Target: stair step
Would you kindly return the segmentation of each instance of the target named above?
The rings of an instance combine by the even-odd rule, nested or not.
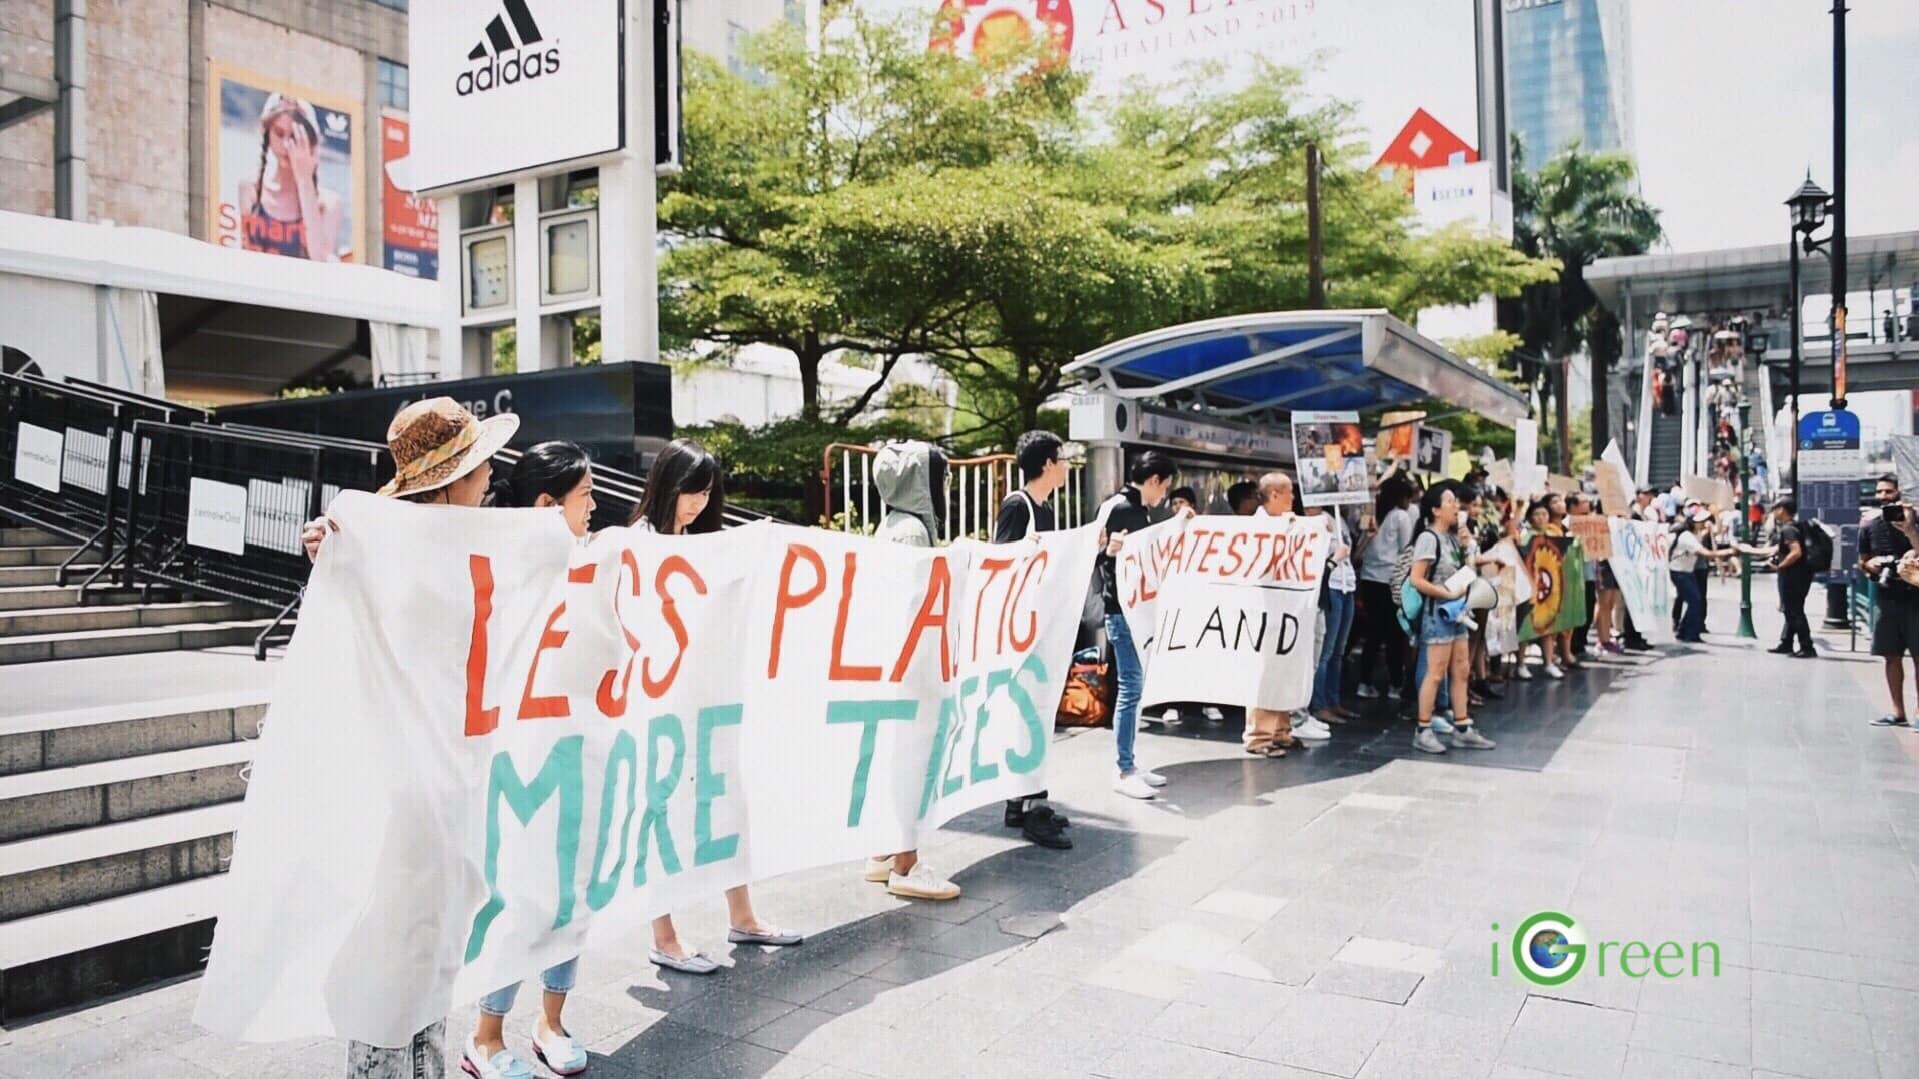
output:
[[[11,566],[0,564],[0,588],[23,586],[55,586],[58,566]],[[86,565],[69,567],[69,581],[75,583],[84,580],[99,566],[96,561]]]
[[[0,718],[0,776],[60,768],[225,743],[258,736],[260,721],[266,710],[261,690],[253,689],[6,718]]]
[[[0,612],[9,612],[80,606],[81,593],[76,584],[86,576],[81,574],[70,577],[72,583],[64,587],[54,584],[0,585]],[[96,586],[87,593],[88,603],[95,606],[136,603],[141,599],[138,589],[107,589]]]
[[[271,624],[271,619],[251,620],[37,634],[0,638],[0,665],[93,656],[177,650],[252,643],[261,631]]]
[[[0,547],[33,546],[55,545],[66,542],[65,538],[47,530],[35,527],[0,527]]]
[[[232,621],[254,613],[242,604],[222,601],[174,601],[149,603],[97,604],[0,612],[0,638],[61,633]]]
[[[74,554],[76,545],[0,546],[0,566],[58,566]]]
[[[106,995],[150,980],[201,969],[211,942],[213,921],[227,879],[224,873],[0,923],[0,1021]]]
[[[246,787],[241,767],[252,759],[253,743],[238,741],[0,777],[0,841],[23,839],[241,799]]]
[[[231,858],[232,837],[241,813],[241,802],[230,802],[0,844],[0,923],[224,872]]]

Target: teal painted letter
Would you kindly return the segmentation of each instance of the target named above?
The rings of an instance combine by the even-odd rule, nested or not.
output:
[[[985,689],[979,704],[975,711],[976,722],[973,734],[970,764],[970,782],[977,785],[997,778],[999,772],[998,766],[990,763],[982,765],[979,758],[980,747],[990,716],[990,705],[994,691],[999,686],[1011,683],[1010,671],[1000,670],[991,672],[986,677]]]
[[[862,725],[859,755],[854,772],[847,818],[847,828],[857,827],[861,820],[872,760],[876,747],[878,724],[887,720],[913,721],[917,712],[917,701],[913,699],[863,701],[832,701],[827,704],[826,723],[831,724],[857,723]]]
[[[1009,751],[1005,760],[1008,770],[1016,774],[1026,774],[1035,770],[1044,762],[1050,738],[1049,724],[1036,707],[1031,696],[1019,683],[1018,675],[1029,675],[1038,687],[1045,685],[1048,672],[1036,653],[1027,657],[1015,676],[1007,682],[1007,691],[1018,709],[1027,730],[1029,747],[1025,754],[1016,754]]]
[[[556,852],[558,895],[554,929],[570,923],[574,901],[573,891],[582,812],[582,736],[574,735],[558,740],[531,785],[523,784],[508,752],[496,753],[490,771],[484,872],[490,893],[488,901],[475,916],[466,952],[466,962],[472,962],[481,954],[490,924],[506,906],[496,881],[501,838],[500,805],[503,800],[522,825],[529,825],[541,806],[557,794],[559,799]]]
[[[942,698],[936,729],[926,770],[922,798],[918,816],[923,819],[933,803],[943,763],[946,759],[946,751],[949,734],[953,728],[957,710],[955,702],[951,697]]]
[[[696,806],[695,819],[695,866],[701,866],[731,858],[737,851],[740,836],[736,833],[716,838],[712,836],[711,804],[727,792],[725,776],[712,772],[710,768],[713,731],[718,727],[739,725],[742,721],[743,706],[736,704],[702,708],[696,718],[695,785]]]
[[[622,730],[615,736],[607,759],[601,798],[595,862],[587,891],[587,903],[595,911],[604,908],[616,892],[626,864],[631,829],[636,807],[638,778],[636,742],[628,731]],[[620,784],[623,770],[625,804],[617,845],[609,842],[615,805],[615,793]],[[609,850],[617,851],[617,857],[609,871],[606,864]]]
[[[649,833],[657,835],[660,861],[667,874],[677,874],[682,869],[670,831],[668,802],[679,781],[683,767],[685,751],[682,723],[677,716],[669,713],[654,717],[648,724],[648,776],[646,786],[646,808],[642,817],[634,873],[634,885],[645,884]],[[663,740],[671,747],[671,768],[663,775],[661,771],[660,748]]]

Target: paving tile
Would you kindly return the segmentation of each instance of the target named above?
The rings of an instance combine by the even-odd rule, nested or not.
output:
[[[1501,1051],[1500,1062],[1584,1077],[1617,1076],[1623,1066],[1634,1017],[1626,1012],[1537,996],[1529,997]]]
[[[1222,887],[1193,905],[1193,909],[1203,912],[1224,915],[1256,922],[1266,922],[1279,913],[1290,900],[1286,897],[1270,895]]]
[[[1741,1066],[1664,1053],[1644,1048],[1633,1048],[1628,1051],[1622,1075],[1623,1079],[1747,1079],[1748,1069]]]
[[[1642,1012],[1635,1016],[1630,1042],[1631,1046],[1665,1053],[1742,1066],[1750,1064],[1751,1031],[1747,1024],[1714,1024]]]
[[[1234,1058],[1230,1055],[1194,1046],[1143,1036],[1126,1037],[1092,1072],[1103,1079],[1164,1079],[1168,1076],[1189,1076],[1195,1079],[1210,1079],[1221,1075]]]
[[[1435,949],[1404,942],[1361,937],[1353,937],[1336,953],[1335,958],[1342,963],[1429,975],[1437,971],[1442,961],[1441,953]]]
[[[1423,979],[1420,974],[1335,961],[1320,970],[1307,984],[1307,989],[1379,1001],[1395,1005],[1404,1005]]]
[[[1817,1079],[1867,1079],[1880,1075],[1873,1052],[1781,1035],[1761,1026],[1754,1029],[1753,1038],[1753,1062],[1755,1073],[1762,1069]]]
[[[1355,1076],[1377,1044],[1398,1009],[1380,1002],[1303,990],[1275,1022],[1248,1044],[1243,1055],[1342,1076]]]

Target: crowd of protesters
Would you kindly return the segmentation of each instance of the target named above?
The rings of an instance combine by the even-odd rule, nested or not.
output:
[[[1112,681],[1113,790],[1128,798],[1154,799],[1169,781],[1140,759],[1138,735],[1144,674],[1136,642],[1152,628],[1130,626],[1120,601],[1115,560],[1127,535],[1180,513],[1315,517],[1329,534],[1311,654],[1314,676],[1310,704],[1293,712],[1241,706],[1235,701],[1192,702],[1160,712],[1158,722],[1224,724],[1232,712],[1243,715],[1243,752],[1266,759],[1329,740],[1370,707],[1374,719],[1404,722],[1419,753],[1497,749],[1473,715],[1516,681],[1570,679],[1602,657],[1649,649],[1607,560],[1579,557],[1581,520],[1606,511],[1670,528],[1674,637],[1699,642],[1707,626],[1706,583],[1711,566],[1742,553],[1768,557],[1777,573],[1787,628],[1776,653],[1814,654],[1803,609],[1817,546],[1788,498],[1774,503],[1770,545],[1734,544],[1711,509],[1675,491],[1636,490],[1625,507],[1605,507],[1586,491],[1517,498],[1475,468],[1462,481],[1387,470],[1368,506],[1302,506],[1292,476],[1279,470],[1234,483],[1214,505],[1182,486],[1174,460],[1151,450],[1130,459],[1123,486],[1101,504],[1098,570],[1082,621],[1108,657]],[[396,478],[380,493],[422,504],[558,508],[581,543],[595,508],[592,466],[583,450],[567,442],[533,446],[496,483],[489,459],[511,436],[518,420],[509,414],[482,421],[450,399],[438,398],[403,408],[388,431]],[[1896,707],[1883,724],[1910,726],[1903,704],[1903,657],[1919,656],[1919,534],[1891,476],[1878,485],[1880,508],[1860,544],[1859,569],[1882,580],[1884,611],[1873,639]],[[887,510],[877,537],[909,546],[934,547],[945,533],[949,461],[936,445],[904,441],[879,448],[872,473]],[[679,439],[655,457],[631,526],[671,536],[718,531],[725,499],[721,464],[699,444]],[[992,539],[1011,544],[1060,527],[1052,498],[1069,479],[1063,441],[1035,430],[1019,438],[1014,453],[1021,483],[999,505]],[[505,1042],[504,1019],[515,1003],[517,983],[485,996],[476,1026],[460,1046],[461,1069],[478,1079],[522,1079],[534,1072]],[[541,1013],[532,1026],[532,1055],[557,1074],[575,1074],[588,1066],[563,1019],[578,960],[568,959],[543,972]],[[437,1023],[397,1048],[353,1044],[347,1073],[357,1077],[439,1074],[445,1023]],[[866,861],[864,878],[903,898],[952,901],[962,890],[912,850],[879,853]],[[1070,849],[1069,820],[1041,793],[1005,803],[1004,822],[1041,847]],[[729,942],[774,947],[798,946],[804,938],[762,920],[744,886],[726,892]],[[696,976],[715,973],[720,965],[681,944],[670,914],[654,921],[653,963]],[[1558,601],[1577,594],[1565,576],[1578,563],[1585,600],[1531,633],[1519,590]],[[323,517],[307,525],[304,544],[315,558],[335,524]]]

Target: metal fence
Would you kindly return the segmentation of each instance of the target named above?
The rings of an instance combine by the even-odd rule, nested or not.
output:
[[[1000,502],[1022,485],[1016,459],[1007,453],[949,460],[949,481],[945,495],[944,534],[938,539],[945,543],[961,536],[991,541]],[[849,533],[870,534],[876,530],[885,513],[885,506],[873,482],[872,470],[878,447],[835,443],[825,449],[822,478],[825,491],[825,526]],[[1060,528],[1075,528],[1086,520],[1083,459],[1068,458],[1068,480],[1050,500]]]

